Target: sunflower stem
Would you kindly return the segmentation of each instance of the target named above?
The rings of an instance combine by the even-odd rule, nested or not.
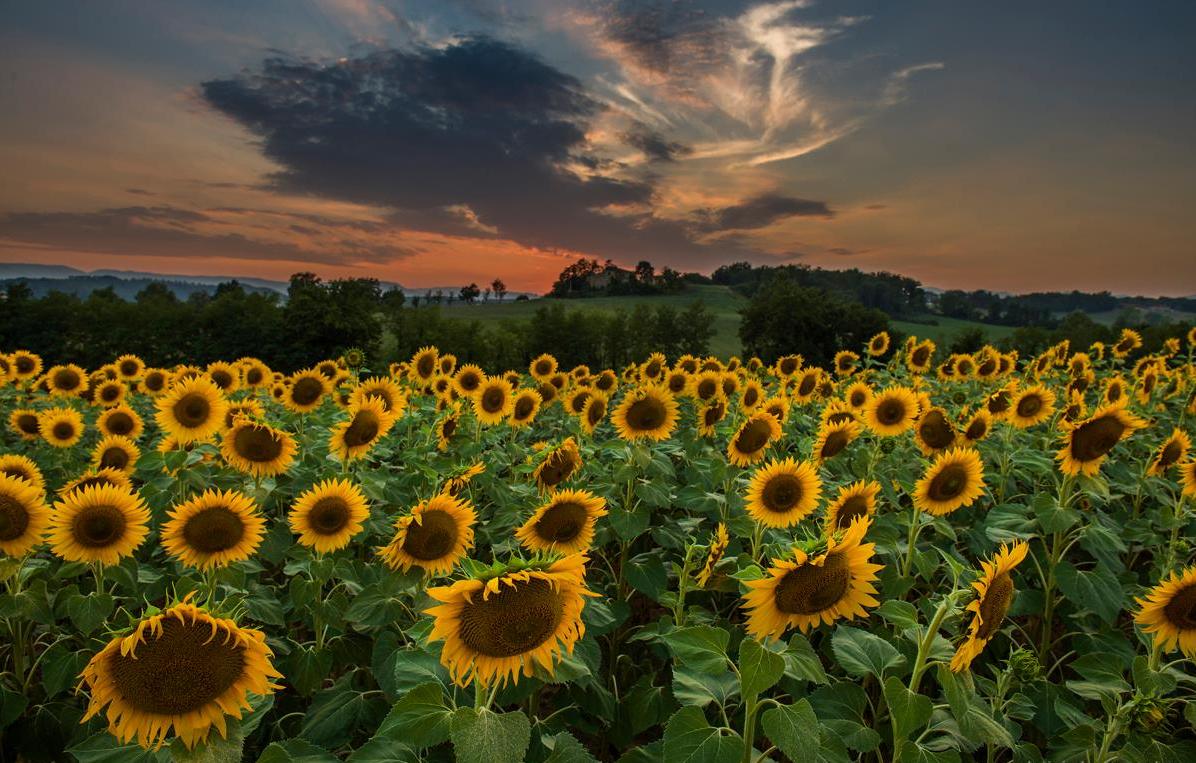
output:
[[[927,659],[933,646],[934,640],[943,621],[953,605],[955,595],[955,591],[951,591],[942,601],[918,645],[918,650],[914,666],[909,683],[909,690],[916,694],[922,677],[929,664]]]
[[[912,568],[912,562],[916,546],[917,538],[921,530],[921,518],[922,510],[915,500],[913,513],[908,530],[907,539],[907,553],[902,565],[901,576],[904,578],[908,577]]]
[[[684,626],[685,618],[685,601],[691,568],[691,560],[694,548],[691,546],[687,546],[683,564],[679,579],[679,584],[677,596],[674,608],[674,617],[675,625],[678,629]]]

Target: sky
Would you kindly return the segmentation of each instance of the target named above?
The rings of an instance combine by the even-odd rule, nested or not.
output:
[[[0,3],[0,261],[278,279],[306,269],[325,277],[374,277],[416,287],[503,279],[510,290],[545,291],[561,269],[580,256],[704,272],[734,261],[893,271],[935,287],[1006,291],[1069,290],[1176,296],[1196,294],[1196,4],[1188,2],[959,2],[955,0],[748,1],[534,0],[109,0]]]

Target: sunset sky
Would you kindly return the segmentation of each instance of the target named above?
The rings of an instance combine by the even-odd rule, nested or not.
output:
[[[510,289],[544,291],[563,266],[580,255],[705,272],[735,260],[895,271],[938,287],[1016,291],[1074,289],[1153,295],[1196,294],[1196,2],[984,2],[936,1],[628,2],[533,0],[229,0],[3,2],[0,13],[0,261],[278,278],[306,269],[326,277],[371,276],[416,287],[504,278]]]

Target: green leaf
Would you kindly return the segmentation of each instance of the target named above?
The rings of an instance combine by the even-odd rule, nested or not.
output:
[[[900,760],[904,763],[960,763],[960,756],[956,750],[950,749],[939,751],[935,751],[909,740],[904,740],[900,747]]]
[[[650,511],[646,505],[641,505],[633,511],[617,508],[610,511],[606,519],[619,537],[623,540],[630,542],[647,530],[650,522]]]
[[[377,724],[378,706],[368,701],[362,692],[335,688],[318,694],[306,713],[299,736],[316,744],[331,748],[344,744],[356,728],[371,728]],[[338,686],[346,685],[343,680]]]
[[[667,588],[668,578],[667,571],[659,556],[653,552],[639,555],[628,560],[624,572],[627,582],[634,588],[657,602],[662,594]]]
[[[832,638],[832,647],[837,660],[848,673],[857,678],[866,675],[872,675],[880,679],[885,670],[902,665],[905,660],[893,645],[878,636],[861,629],[840,625]]]
[[[791,705],[784,705],[773,708],[763,713],[761,720],[763,728],[769,739],[794,763],[816,763],[819,757],[817,748],[813,747],[811,741],[819,738],[820,730],[818,719],[808,701],[804,698]]]
[[[170,763],[171,757],[168,750],[164,748],[157,751],[148,751],[133,743],[123,744],[105,730],[91,736],[67,750],[79,763]]]
[[[906,739],[914,732],[924,728],[931,716],[933,709],[933,704],[930,698],[910,691],[899,678],[891,676],[884,683],[884,695],[892,717],[896,739]]]
[[[664,635],[663,638],[673,654],[676,662],[690,669],[716,675],[724,673],[728,668],[729,659],[726,652],[730,636],[728,630],[707,626],[693,626],[676,630]]]
[[[745,742],[736,734],[723,735],[723,730],[710,726],[700,708],[690,706],[682,708],[669,720],[664,733],[664,759],[670,763],[737,763],[744,756]]]
[[[1056,567],[1056,575],[1060,589],[1071,601],[1096,614],[1107,623],[1112,623],[1123,608],[1124,594],[1115,575],[1102,566],[1089,570],[1081,571],[1065,560]]]
[[[1165,696],[1175,689],[1177,682],[1175,676],[1170,673],[1152,670],[1149,665],[1149,658],[1145,655],[1140,655],[1135,658],[1133,665],[1133,675],[1135,688],[1144,695],[1151,696]]]
[[[899,629],[919,626],[918,610],[913,604],[895,599],[885,600],[874,612]]]
[[[70,597],[67,602],[67,612],[76,629],[84,635],[90,634],[109,618],[115,607],[115,599],[111,594],[93,592],[86,595],[76,594]]]
[[[303,696],[309,696],[321,686],[331,671],[333,656],[330,650],[319,650],[314,647],[307,647],[299,646],[289,655],[290,667],[287,673],[287,679],[291,686]]]
[[[355,750],[348,758],[348,763],[421,763],[422,759],[416,751],[395,740],[374,738]]]
[[[551,754],[545,759],[544,763],[598,763],[597,759],[574,737],[569,732],[561,732],[553,736],[544,736],[541,740],[547,748],[551,742]]]
[[[466,707],[456,711],[451,722],[451,738],[458,763],[522,763],[530,742],[530,721],[521,711],[500,714],[484,709],[480,711]]]
[[[28,703],[27,699],[24,695],[11,691],[0,685],[0,729],[7,727],[17,720],[23,713]]]
[[[437,745],[449,739],[453,715],[444,703],[444,689],[438,682],[424,683],[409,692],[396,702],[373,738],[387,738],[420,749]]]
[[[683,705],[705,706],[712,702],[724,705],[727,700],[738,693],[738,681],[734,674],[728,669],[719,676],[687,669],[675,665],[673,669],[673,678],[672,691],[677,702]]]
[[[1038,493],[1032,503],[1032,507],[1040,526],[1045,533],[1063,532],[1079,521],[1080,515],[1075,509],[1061,507],[1056,497],[1049,493]]]
[[[776,684],[784,676],[785,662],[780,655],[766,648],[754,639],[748,638],[741,641],[739,653],[739,670],[741,686],[741,696],[746,697],[759,694]]]
[[[270,744],[258,759],[257,763],[337,763],[337,758],[326,750],[305,740],[296,738]]]
[[[827,684],[829,681],[819,657],[810,644],[807,638],[800,634],[794,634],[782,656],[785,662],[785,674],[793,679],[809,681],[818,684]]]

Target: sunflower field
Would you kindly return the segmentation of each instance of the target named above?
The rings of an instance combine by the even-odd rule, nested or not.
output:
[[[735,762],[1196,761],[1196,549],[1192,541],[1196,467],[1187,432],[1196,413],[1196,329],[1150,349],[1128,328],[1115,344],[1076,348],[1063,343],[1029,359],[993,348],[945,357],[931,341],[878,335],[819,369],[793,354],[773,361],[655,356],[623,369],[563,368],[547,353],[520,370],[479,369],[433,347],[381,369],[355,349],[291,375],[252,358],[165,369],[128,354],[92,372],[71,364],[48,367],[31,351],[0,355],[0,583],[0,761],[159,761],[565,763]]]

